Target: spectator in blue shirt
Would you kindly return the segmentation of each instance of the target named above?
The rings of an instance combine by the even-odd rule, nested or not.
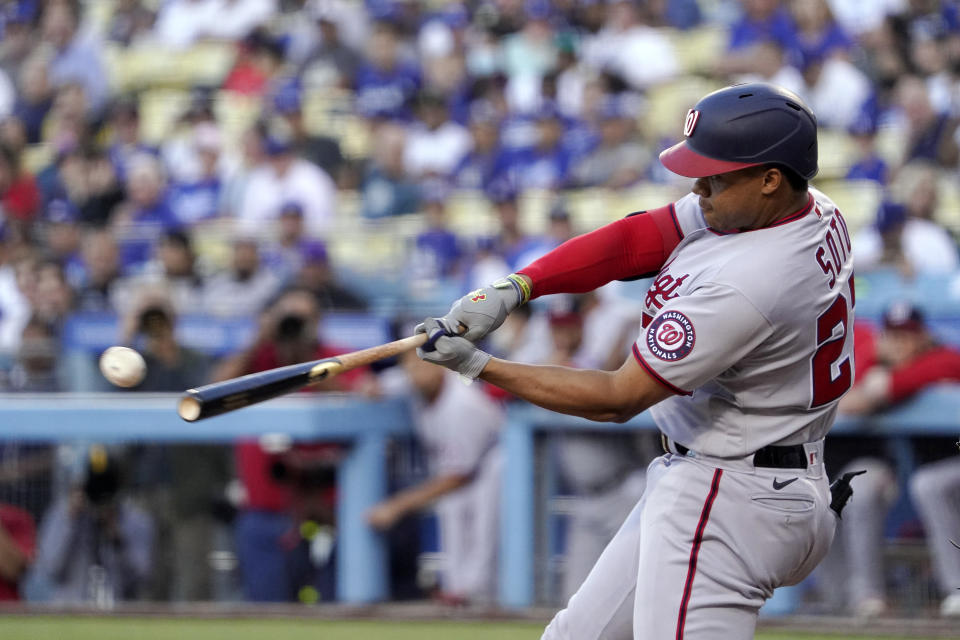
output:
[[[363,216],[369,218],[380,218],[417,212],[419,205],[419,186],[405,174],[403,161],[405,134],[401,126],[390,123],[382,123],[374,129],[373,138],[376,142],[370,159],[362,177],[361,192],[362,203],[361,208]]]
[[[125,97],[117,100],[111,105],[109,123],[111,141],[108,149],[108,153],[118,179],[124,182],[131,159],[137,155],[145,153],[159,156],[159,150],[153,146],[143,143],[140,136],[140,123],[139,106],[137,100],[132,97]]]
[[[49,66],[51,83],[55,86],[70,83],[79,83],[83,87],[91,113],[99,113],[106,103],[109,94],[108,75],[104,68],[100,53],[94,45],[78,34],[79,12],[79,3],[74,0],[68,0],[60,2],[47,2],[42,17],[42,29],[44,40],[52,45],[55,52]]]
[[[416,236],[414,248],[410,258],[412,278],[430,280],[450,277],[456,274],[463,254],[461,243],[456,234],[447,227],[447,219],[446,202],[450,195],[449,185],[440,180],[427,180],[421,186],[421,200],[427,228]]]
[[[136,268],[143,265],[150,258],[152,250],[161,236],[166,231],[175,229],[180,226],[168,202],[164,173],[158,160],[150,154],[142,154],[132,159],[128,166],[126,185],[127,200],[118,206],[111,216],[111,224],[120,238],[122,264],[125,269]]]
[[[367,58],[357,71],[355,82],[356,108],[359,113],[369,118],[409,120],[411,116],[411,103],[421,87],[421,76],[418,66],[400,59],[400,44],[395,25],[388,22],[377,22],[368,41]]]
[[[40,56],[35,56],[27,59],[20,68],[17,97],[14,106],[13,114],[22,122],[25,129],[28,143],[33,144],[41,142],[43,123],[53,104],[53,97],[49,84],[47,62]]]
[[[194,147],[200,166],[200,174],[197,179],[183,182],[177,181],[171,185],[169,200],[171,211],[178,224],[188,226],[220,216],[223,185],[220,173],[221,135],[215,124],[202,123],[195,126],[192,133]]]
[[[727,49],[727,53],[715,62],[715,71],[721,74],[755,73],[761,60],[757,60],[756,51],[758,46],[771,41],[776,43],[784,50],[786,61],[799,65],[799,46],[796,25],[789,12],[779,0],[740,0],[742,15],[731,25]]]
[[[562,117],[553,105],[547,105],[538,113],[536,123],[536,139],[533,146],[506,153],[502,156],[498,172],[506,175],[523,189],[560,189],[567,185],[574,155],[562,143],[565,130]]]
[[[499,138],[499,119],[494,108],[485,101],[479,99],[471,107],[469,130],[472,142],[472,149],[463,157],[454,170],[453,177],[455,183],[459,188],[482,190],[488,186],[496,167],[496,162],[500,151]]]
[[[846,180],[871,180],[883,185],[887,183],[889,172],[889,168],[886,162],[876,149],[877,121],[876,117],[865,111],[851,126],[848,130],[848,134],[858,147],[858,158],[850,167],[845,177]]]

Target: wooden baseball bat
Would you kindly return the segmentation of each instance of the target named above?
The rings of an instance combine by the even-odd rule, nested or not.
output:
[[[192,422],[229,412],[297,390],[307,385],[331,378],[343,372],[409,351],[421,346],[427,341],[427,334],[421,333],[413,336],[335,357],[301,363],[250,374],[188,390],[178,403],[178,414],[184,420]]]

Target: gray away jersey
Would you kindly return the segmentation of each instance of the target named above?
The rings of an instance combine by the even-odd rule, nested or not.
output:
[[[743,457],[766,445],[806,443],[823,438],[833,423],[839,398],[850,388],[854,375],[852,322],[855,299],[850,236],[841,214],[825,195],[811,188],[807,207],[770,227],[753,231],[724,234],[707,227],[696,195],[690,194],[673,204],[677,222],[684,235],[645,295],[644,329],[633,347],[634,356],[646,371],[677,394],[652,407],[650,412],[663,433],[696,452],[722,458]]]

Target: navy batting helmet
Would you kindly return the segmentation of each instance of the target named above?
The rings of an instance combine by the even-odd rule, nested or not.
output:
[[[762,164],[774,163],[786,166],[808,180],[817,174],[817,127],[815,115],[794,93],[769,83],[746,83],[732,86],[707,94],[687,113],[684,125],[685,140],[662,152],[659,159],[667,169],[680,175],[697,178],[724,173]]]

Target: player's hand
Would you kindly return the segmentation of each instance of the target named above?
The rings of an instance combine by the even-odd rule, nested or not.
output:
[[[377,530],[384,531],[390,529],[399,519],[402,514],[397,510],[391,502],[387,501],[376,505],[367,512],[366,516],[368,524]]]
[[[471,380],[478,376],[491,358],[490,354],[479,349],[468,339],[451,334],[453,333],[442,319],[428,318],[420,325],[430,338],[434,350],[417,349],[417,354],[422,360],[443,366],[454,371]]]
[[[513,274],[490,285],[470,292],[454,303],[449,311],[442,319],[447,326],[455,330],[462,325],[466,330],[460,335],[472,342],[476,342],[500,326],[508,314],[529,299],[531,290],[528,282],[521,276]],[[421,332],[422,324],[416,328],[416,332]]]

